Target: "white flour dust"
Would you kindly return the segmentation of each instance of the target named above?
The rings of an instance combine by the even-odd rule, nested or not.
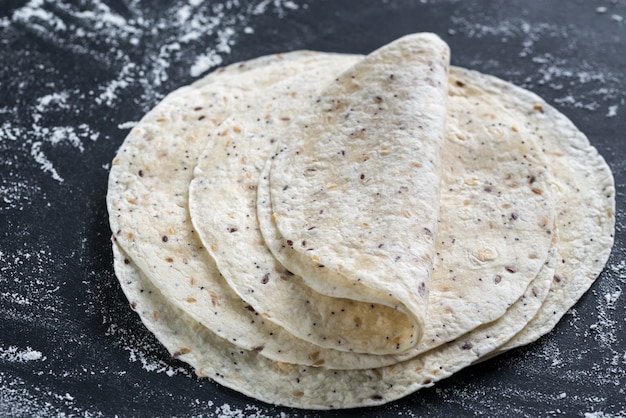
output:
[[[40,351],[35,350],[30,347],[26,347],[25,349],[21,349],[15,346],[1,347],[0,345],[0,360],[10,362],[24,362],[41,360],[45,360],[45,358]]]
[[[581,27],[545,22],[541,23],[531,22],[522,17],[496,19],[483,17],[479,15],[469,15],[451,16],[451,26],[447,33],[453,36],[461,36],[477,40],[477,42],[493,42],[506,44],[508,50],[516,44],[518,58],[530,62],[535,70],[521,78],[517,68],[500,68],[498,61],[487,62],[477,59],[473,65],[504,71],[508,78],[531,90],[541,87],[547,87],[553,92],[555,104],[562,108],[570,107],[603,112],[606,118],[618,116],[620,107],[626,105],[626,95],[619,87],[623,74],[613,74],[600,67],[593,59],[575,61],[562,58],[578,47],[569,41],[575,37],[570,35],[580,31]],[[546,51],[539,46],[546,40],[558,42],[559,49]],[[616,36],[625,28],[614,22],[606,22],[615,32]],[[498,45],[491,45],[493,49]]]
[[[98,78],[89,89],[72,88],[70,83],[46,84],[40,95],[29,102],[0,109],[0,152],[18,142],[25,156],[56,182],[63,183],[69,175],[60,170],[53,156],[58,150],[82,153],[89,149],[91,143],[108,136],[86,122],[76,123],[77,118],[57,117],[64,114],[80,114],[79,106],[85,106],[95,114],[100,108],[113,108],[119,104],[121,96],[127,101],[132,100],[143,110],[150,108],[166,93],[163,86],[170,78],[170,74],[185,72],[194,78],[222,63],[240,39],[253,33],[255,18],[270,14],[283,18],[291,12],[307,6],[286,0],[263,0],[251,1],[227,0],[206,4],[200,0],[174,1],[165,12],[155,15],[138,0],[128,2],[125,9],[114,9],[102,0],[93,0],[80,7],[49,0],[32,0],[0,20],[0,29],[22,30],[72,54],[80,60],[94,61],[108,72],[106,76]],[[18,209],[28,204],[38,186],[19,175],[22,164],[6,162],[13,169],[8,177],[0,180],[0,209]],[[35,78],[48,73],[63,79],[63,69],[52,68],[33,68],[32,74],[20,74],[24,78],[17,87],[25,89],[36,82]]]

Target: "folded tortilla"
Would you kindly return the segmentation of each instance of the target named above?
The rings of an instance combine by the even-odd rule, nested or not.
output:
[[[436,225],[439,196],[439,159],[444,128],[448,57],[447,45],[432,34],[419,34],[400,39],[370,54],[337,77],[338,71],[322,61],[318,72],[309,70],[300,77],[285,81],[286,85],[264,90],[249,103],[245,112],[239,112],[214,132],[220,142],[211,141],[196,170],[196,177],[191,187],[190,207],[195,226],[214,257],[224,276],[239,295],[270,321],[275,321],[296,336],[325,347],[343,351],[376,354],[402,353],[416,344],[422,332],[427,302],[427,287],[432,269],[433,235]],[[376,143],[384,132],[399,124],[396,142],[414,153],[404,157],[404,167],[414,171],[405,183],[420,194],[399,196],[386,212],[367,215],[384,217],[391,236],[412,225],[422,241],[413,244],[398,235],[396,245],[388,241],[385,248],[378,241],[376,258],[360,264],[365,270],[390,258],[389,249],[396,247],[398,256],[401,246],[415,246],[403,252],[405,259],[379,266],[379,278],[361,285],[341,283],[332,286],[335,291],[325,291],[308,281],[317,279],[320,275],[302,277],[310,288],[297,293],[280,282],[291,280],[290,271],[299,274],[286,264],[288,272],[273,259],[256,230],[254,211],[257,178],[275,140],[280,148],[303,149],[324,135],[337,140],[346,155],[356,154],[349,147],[364,147],[364,141],[334,130],[368,130],[372,136],[370,147],[379,147]],[[336,206],[350,208],[352,204],[340,191],[363,182],[355,175],[352,181],[335,190]],[[395,164],[400,159],[373,156],[367,164],[384,178],[383,165]],[[354,119],[339,117],[331,121],[328,106],[351,111]],[[407,200],[422,203],[412,220],[406,217],[409,206],[400,204]],[[319,272],[323,271],[324,256],[306,246]],[[327,233],[322,223],[317,222],[315,226],[307,225],[306,229]],[[303,123],[321,127],[322,132],[301,130]],[[313,189],[317,187],[310,177],[303,181]],[[366,223],[366,216],[356,222],[359,229]],[[374,219],[369,219],[372,232],[378,229]],[[410,121],[424,126],[421,130],[413,129]],[[394,68],[398,75],[388,74],[385,68]],[[297,240],[299,248],[306,242],[306,237]],[[407,95],[400,100],[393,100],[393,95]],[[302,151],[304,159],[315,158]],[[291,124],[280,122],[295,117]],[[417,163],[426,167],[416,170]],[[413,91],[415,85],[425,86]],[[293,135],[301,135],[300,142]]]
[[[441,155],[445,125],[449,52],[447,45],[434,34],[416,34],[401,38],[371,53],[330,83],[315,102],[303,109],[282,135],[268,161],[270,168],[268,173],[273,221],[282,238],[280,246],[300,261],[293,263],[273,246],[269,247],[286,268],[302,277],[306,284],[322,294],[387,306],[405,313],[411,321],[401,327],[407,331],[376,341],[388,353],[400,353],[415,346],[421,338],[425,324],[430,276],[432,271],[439,202]],[[392,323],[380,323],[391,331]]]
[[[545,261],[551,243],[554,220],[554,205],[545,157],[529,132],[500,105],[457,95],[447,102],[447,141],[443,149],[443,169],[437,172],[440,178],[432,180],[441,185],[438,231],[431,225],[424,227],[420,215],[430,219],[427,211],[414,200],[424,200],[422,192],[409,191],[408,186],[395,185],[407,166],[427,166],[424,160],[435,161],[439,151],[431,149],[430,153],[408,141],[393,142],[386,131],[372,140],[368,151],[366,138],[354,139],[351,133],[357,130],[345,116],[338,115],[336,125],[345,132],[332,136],[338,145],[323,140],[333,124],[313,122],[307,111],[283,133],[275,133],[270,126],[265,131],[284,138],[277,146],[276,155],[269,159],[258,183],[257,214],[265,242],[282,266],[304,278],[304,282],[320,292],[357,299],[373,294],[362,291],[366,281],[387,287],[387,294],[419,294],[421,286],[417,273],[406,270],[406,265],[396,266],[404,256],[384,249],[412,248],[417,237],[426,237],[435,256],[423,339],[410,350],[401,354],[404,359],[452,340],[482,324],[496,320],[522,295]],[[278,225],[280,221],[297,215],[303,236],[283,235]],[[368,163],[377,163],[371,180],[360,189],[349,181],[361,182],[359,172],[366,170]],[[273,192],[286,194],[292,190],[288,197],[280,198],[290,206],[284,214],[275,210]],[[345,104],[345,115],[355,111],[347,98],[337,99],[335,94],[321,95],[318,103],[333,100]],[[362,285],[356,286],[344,277],[346,263],[351,263],[353,272],[360,274],[355,281]],[[276,180],[274,170],[282,161],[282,176],[294,182],[292,186]],[[315,160],[313,175],[307,165],[300,167],[289,155],[301,158],[300,162]],[[323,167],[330,167],[329,179],[314,180]],[[290,287],[282,299],[267,294],[267,302],[289,300]],[[337,267],[319,255],[318,247],[329,257],[335,257]],[[298,141],[297,132],[307,132],[308,145]],[[360,88],[352,87],[353,101],[359,101]],[[388,263],[365,262],[366,257],[378,257]],[[324,157],[312,156],[310,148],[315,146]],[[390,97],[403,95],[401,89],[390,92]],[[425,130],[422,117],[414,122]],[[321,211],[323,216],[319,222],[313,216]],[[321,289],[310,281],[318,282],[329,289]],[[398,110],[401,120],[411,119]],[[351,236],[351,225],[359,232]],[[375,219],[365,223],[366,214]],[[321,132],[309,130],[318,125]],[[248,119],[259,119],[253,112]],[[353,248],[356,240],[362,247]],[[295,314],[294,323],[301,317]]]

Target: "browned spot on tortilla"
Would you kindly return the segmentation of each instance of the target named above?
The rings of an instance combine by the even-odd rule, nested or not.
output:
[[[282,375],[286,375],[290,373],[294,370],[295,366],[291,364],[282,362],[275,362],[274,364],[277,372]]]
[[[220,298],[218,294],[214,292],[210,291],[209,293],[211,300],[211,305],[215,307],[220,305]]]

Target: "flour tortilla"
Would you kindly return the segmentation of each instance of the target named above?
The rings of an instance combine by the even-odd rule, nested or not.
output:
[[[244,349],[256,351],[274,360],[292,363],[312,365],[324,358],[327,366],[338,368],[354,367],[354,359],[347,353],[324,349],[293,337],[282,328],[267,321],[236,295],[223,279],[192,227],[187,208],[189,185],[197,158],[205,147],[208,140],[206,133],[229,116],[242,100],[263,88],[305,70],[312,63],[319,59],[320,54],[298,52],[260,61],[267,65],[245,67],[233,66],[231,70],[218,73],[199,88],[185,87],[168,96],[141,120],[128,136],[113,162],[107,199],[111,228],[119,245],[172,304],[221,337]]]
[[[495,354],[529,343],[548,333],[589,288],[604,268],[610,254],[614,239],[615,217],[615,194],[614,181],[610,168],[582,132],[567,118],[534,93],[491,76],[460,68],[454,68],[451,72],[451,86],[459,81],[471,89],[480,89],[484,96],[490,96],[526,123],[526,128],[534,134],[546,156],[549,168],[553,175],[553,191],[556,208],[556,227],[559,237],[557,247],[559,258],[550,292],[540,310],[526,328],[494,353]]]
[[[422,325],[425,306],[418,307],[418,312],[397,308],[404,296],[390,297],[386,295],[394,291],[393,287],[381,290],[383,297],[356,292],[343,299],[342,294],[316,295],[309,288],[296,295],[284,281],[291,279],[284,268],[279,267],[263,247],[262,237],[254,233],[254,193],[250,193],[250,185],[253,189],[274,137],[290,137],[291,132],[278,132],[282,127],[270,119],[273,112],[271,105],[282,92],[266,91],[248,106],[250,115],[235,115],[232,130],[225,126],[220,139],[226,146],[209,147],[196,170],[196,179],[191,188],[191,210],[196,226],[209,249],[216,248],[212,253],[226,278],[253,307],[301,338],[307,339],[319,345],[344,351],[380,354],[401,353],[416,343]],[[445,112],[445,92],[448,52],[441,40],[431,35],[413,35],[390,44],[362,59],[333,82],[338,72],[332,73],[326,65],[324,78],[312,73],[304,82],[312,85],[338,84],[344,95],[339,99],[334,92],[322,92],[319,100],[298,105],[296,125],[302,120],[302,108],[312,107],[315,117],[324,119],[327,126],[329,114],[323,102],[327,100],[338,101],[352,108],[366,95],[374,108],[379,108],[377,87],[394,88],[397,93],[407,93],[417,81],[430,77],[443,78],[434,86],[427,85],[436,95],[431,98],[418,90],[410,99],[395,101],[403,105],[392,107],[388,112],[395,119],[385,119],[383,126],[363,124],[371,130],[388,128],[389,124],[417,118],[421,124],[431,124],[431,117],[421,117],[424,98],[434,101],[432,111],[441,113],[434,118],[440,131],[428,138],[436,152],[431,158],[438,160]],[[424,296],[432,262],[426,264],[423,281],[424,287],[416,289]],[[432,201],[438,201],[438,175],[428,172],[434,179]],[[289,94],[277,111],[286,113],[285,108],[294,108]],[[399,73],[390,85],[389,76],[385,71],[390,66]],[[249,126],[259,120],[266,123],[257,123],[257,135],[251,135]],[[433,230],[436,219],[436,207],[427,223]],[[304,95],[302,89],[287,87],[299,97]],[[261,254],[253,258],[255,242]],[[408,133],[407,141],[418,137],[416,133]],[[432,237],[428,235],[426,245],[432,248]],[[195,195],[206,199],[196,205]],[[302,84],[304,80],[292,80],[292,85]],[[204,191],[193,186],[204,183]],[[278,298],[275,290],[283,290]],[[359,109],[353,108],[357,118]],[[304,119],[308,120],[312,117],[305,114]],[[438,75],[433,77],[433,67]],[[434,95],[426,88],[425,93]],[[204,161],[210,166],[205,168]]]
[[[491,322],[502,316],[527,288],[545,262],[551,245],[557,241],[550,175],[545,158],[536,142],[520,121],[495,102],[488,101],[480,94],[473,93],[463,96],[451,94],[449,99],[447,140],[444,151],[440,219],[436,247],[436,256],[428,308],[429,325],[423,342],[418,347],[418,353],[436,347],[484,323]]]
[[[380,329],[381,309],[360,309],[354,301],[332,298],[316,293],[302,283],[301,278],[286,271],[268,251],[256,224],[255,204],[257,184],[260,168],[274,141],[283,133],[285,126],[307,99],[300,85],[334,77],[331,66],[324,59],[319,65],[331,74],[309,66],[307,73],[294,77],[265,90],[248,101],[245,112],[239,112],[223,122],[210,134],[211,140],[198,162],[190,189],[190,213],[197,232],[225,278],[240,296],[265,318],[282,326],[295,336],[329,348],[328,342],[341,342],[339,349],[353,349],[348,331],[355,326],[354,318],[368,318],[368,310],[376,315],[372,329],[365,328],[369,320],[362,321],[353,338],[375,339],[390,327]],[[494,123],[493,114],[504,114],[503,109],[479,107],[460,98],[452,98],[451,113],[465,116],[464,109],[471,109],[473,124],[478,131],[465,128],[469,121],[454,115],[444,158],[448,167],[455,167],[460,156],[481,153],[486,164],[467,163],[465,168],[445,169],[443,200],[446,204],[441,222],[456,246],[456,254],[447,249],[451,244],[439,245],[439,259],[449,259],[448,265],[435,270],[433,281],[435,291],[430,297],[426,327],[427,342],[405,354],[378,358],[378,365],[392,364],[451,340],[483,323],[491,321],[502,315],[521,293],[528,281],[518,280],[506,267],[522,270],[527,254],[523,244],[532,241],[533,264],[528,269],[528,277],[533,278],[545,257],[543,253],[551,239],[539,226],[551,210],[550,201],[527,189],[506,195],[502,190],[484,191],[486,187],[505,182],[509,174],[504,168],[515,170],[518,176],[531,176],[513,167],[517,157],[509,152],[515,147],[503,140],[509,133],[499,132],[507,118],[501,118]],[[499,255],[495,250],[503,228],[483,228],[493,221],[501,224],[501,212],[493,219],[494,201],[506,201],[504,225],[506,230],[513,216],[519,218],[518,227],[530,223],[533,228],[520,238],[512,236],[510,245],[504,240]],[[531,174],[537,178],[533,187],[549,189],[543,168]],[[517,154],[538,157],[530,142],[526,146],[518,145]],[[482,223],[460,218],[458,213],[473,207],[473,217],[484,219]],[[372,367],[377,365],[372,356],[367,361],[359,360],[359,367]],[[467,200],[476,195],[487,194],[494,198],[475,202]],[[475,137],[460,141],[458,135],[462,128]],[[318,352],[315,356],[319,365],[329,366]],[[488,128],[496,134],[486,146]],[[264,205],[259,211],[261,218],[267,217]],[[497,170],[490,159],[500,158]],[[459,177],[466,192],[459,192]],[[456,234],[454,230],[464,230],[468,236]],[[545,206],[538,211],[530,203]],[[517,208],[519,202],[525,202],[525,207]],[[543,240],[534,238],[533,234],[543,236]],[[353,63],[357,57],[345,57]],[[451,267],[460,274],[450,274]],[[500,275],[500,283],[493,282]]]
[[[554,192],[557,197],[557,225],[572,227],[572,232],[556,243],[560,252],[572,257],[559,257],[556,276],[551,264],[544,266],[523,297],[495,322],[481,326],[450,344],[443,345],[418,357],[389,367],[363,370],[330,370],[323,368],[290,365],[269,360],[254,350],[242,350],[209,330],[186,312],[176,307],[182,304],[163,295],[134,263],[132,258],[118,246],[120,239],[114,244],[116,273],[126,294],[146,325],[158,337],[174,356],[183,359],[196,368],[199,375],[208,376],[225,385],[259,399],[269,402],[304,408],[326,409],[381,404],[428,386],[494,351],[523,327],[533,314],[527,302],[540,292],[536,284],[549,282],[551,277],[559,277],[551,283],[564,285],[552,288],[547,304],[514,343],[528,342],[547,331],[567,309],[557,305],[561,300],[571,304],[589,286],[606,261],[613,239],[614,217],[614,194],[613,181],[608,167],[582,134],[564,117],[530,93],[493,78],[453,67],[451,82],[461,81],[459,88],[473,87],[475,95],[488,102],[504,103],[508,110],[525,122],[528,128],[534,131],[548,153],[549,168],[555,175]],[[587,217],[578,219],[579,210],[568,211],[565,202],[581,202]],[[134,172],[137,166],[126,163],[126,173]],[[584,196],[575,189],[577,184],[586,188]],[[188,99],[186,91],[181,93],[183,103]],[[109,206],[111,217],[117,217]],[[454,78],[461,73],[465,78]],[[181,104],[172,102],[174,108]]]

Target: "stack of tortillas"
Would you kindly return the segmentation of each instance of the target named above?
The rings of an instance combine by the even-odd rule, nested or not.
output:
[[[192,365],[198,374],[268,403],[315,409],[343,408],[382,404],[428,386],[477,361],[530,342],[547,333],[587,289],[602,270],[614,241],[614,186],[610,169],[583,134],[565,117],[533,93],[490,76],[449,66],[449,48],[434,34],[414,34],[395,41],[365,56],[345,55],[300,51],[266,57],[224,68],[170,94],[135,126],[112,162],[107,201],[113,235],[116,273],[134,311],[174,356]]]

